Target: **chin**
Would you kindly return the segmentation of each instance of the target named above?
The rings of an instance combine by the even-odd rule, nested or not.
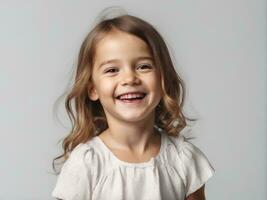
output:
[[[146,119],[151,115],[146,115],[143,113],[144,114],[136,115],[129,115],[125,116],[127,115],[122,115],[120,116],[121,120],[131,122],[135,122],[146,121]]]

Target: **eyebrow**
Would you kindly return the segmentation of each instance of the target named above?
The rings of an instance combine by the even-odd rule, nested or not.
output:
[[[100,69],[101,67],[105,65],[111,63],[118,62],[121,60],[117,59],[112,59],[110,60],[104,61],[100,64],[98,68]],[[141,56],[143,57],[139,57],[136,59],[137,61],[142,60],[149,60],[153,61],[153,58],[150,56]]]

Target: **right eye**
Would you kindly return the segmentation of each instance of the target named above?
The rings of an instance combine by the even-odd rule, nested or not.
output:
[[[111,68],[107,69],[104,73],[113,73],[117,72],[117,68]]]

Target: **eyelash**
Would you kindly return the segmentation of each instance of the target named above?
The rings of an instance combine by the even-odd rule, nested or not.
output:
[[[141,67],[145,66],[149,68],[150,69],[151,69],[151,65],[147,64],[142,64],[137,67]],[[112,70],[117,69],[115,68],[111,68],[106,71],[104,72],[107,73],[108,73]],[[112,72],[111,71],[111,73],[112,73]]]

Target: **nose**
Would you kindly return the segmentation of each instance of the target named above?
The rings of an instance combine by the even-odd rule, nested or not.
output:
[[[128,85],[139,84],[140,82],[140,80],[136,73],[132,70],[128,70],[124,72],[122,76],[122,79],[121,84],[124,85]]]

